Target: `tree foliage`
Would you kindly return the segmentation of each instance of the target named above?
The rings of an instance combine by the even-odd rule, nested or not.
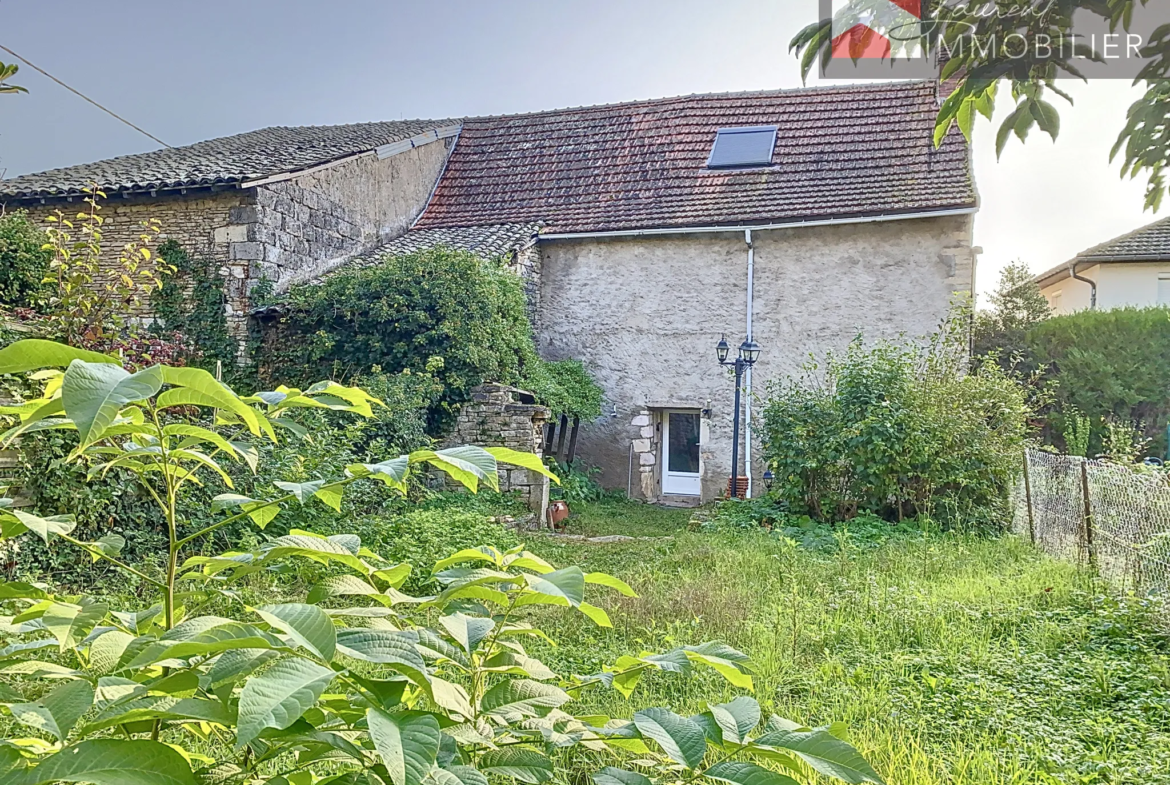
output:
[[[1163,25],[1149,35],[1136,26],[1135,11],[1149,4],[1149,0],[989,0],[985,2],[932,2],[921,38],[900,35],[902,45],[923,44],[949,55],[940,77],[956,87],[941,104],[936,123],[935,142],[939,145],[953,124],[970,140],[978,115],[991,119],[1004,82],[1015,108],[997,129],[997,152],[1001,153],[1013,135],[1024,142],[1034,127],[1056,139],[1060,130],[1060,113],[1051,100],[1053,94],[1072,104],[1072,98],[1057,86],[1057,78],[1084,78],[1080,65],[1085,62],[1105,62],[1103,52],[1073,34],[1074,17],[1102,20],[1125,41],[1127,34],[1141,35],[1144,42],[1140,55],[1147,60],[1136,81],[1145,83],[1147,92],[1130,107],[1124,127],[1111,153],[1111,159],[1123,152],[1121,169],[1124,176],[1135,177],[1144,172],[1147,178],[1146,208],[1158,210],[1167,188],[1165,174],[1170,155],[1170,25]],[[832,24],[823,19],[806,27],[791,40],[790,49],[801,57],[805,78],[820,59],[828,59],[832,45]],[[885,0],[853,0],[844,11],[860,21],[889,18],[891,5]],[[1031,44],[1042,39],[1052,44],[1047,49]]]
[[[790,378],[770,386],[764,413],[766,459],[776,477],[773,493],[793,512],[824,521],[848,520],[861,513],[877,514],[891,520],[924,513],[945,523],[1001,525],[1008,492],[1016,477],[1025,436],[1028,408],[1020,388],[993,363],[967,374],[961,328],[956,320],[929,345],[883,341],[867,346],[859,336],[842,355],[827,355],[823,366],[809,365],[802,378]]]
[[[360,269],[339,271],[318,284],[294,287],[277,322],[269,326],[260,351],[261,374],[280,373],[299,381],[327,376],[344,380],[362,374],[374,364],[393,374],[406,370],[430,373],[442,384],[442,393],[431,413],[432,428],[438,432],[450,416],[452,408],[466,399],[471,388],[487,380],[530,388],[559,413],[576,414],[590,420],[600,412],[600,392],[579,364],[545,364],[535,352],[522,281],[500,265],[465,251],[436,247],[410,254],[382,258],[377,264]]]
[[[1032,326],[1050,317],[1052,310],[1026,265],[1018,261],[1003,267],[997,288],[989,297],[992,308],[975,312],[973,324],[972,350],[976,359],[992,356],[1007,370],[1028,361],[1027,332]]]
[[[44,232],[32,223],[24,210],[0,215],[0,305],[27,308],[35,307],[44,289],[44,281],[52,253],[44,248],[48,240]]]
[[[42,374],[45,395],[12,411],[22,420],[5,438],[54,430],[76,430],[78,443],[68,460],[87,463],[93,476],[116,471],[147,489],[167,520],[166,570],[156,575],[121,559],[122,538],[77,539],[71,515],[43,516],[9,508],[0,513],[0,540],[33,534],[45,542],[62,540],[152,586],[158,602],[121,610],[94,596],[60,596],[42,584],[0,583],[0,604],[13,611],[0,619],[0,674],[0,707],[32,735],[0,741],[0,775],[6,784],[27,785],[64,781],[119,785],[193,785],[197,782],[317,785],[482,785],[500,778],[536,785],[559,778],[564,755],[634,757],[625,768],[609,766],[594,774],[595,785],[645,785],[688,781],[742,785],[789,785],[810,772],[852,783],[883,782],[857,751],[826,728],[811,729],[774,716],[764,722],[760,703],[744,695],[688,718],[663,707],[645,708],[628,720],[570,713],[571,705],[591,689],[613,689],[628,697],[647,673],[710,670],[740,689],[752,689],[751,663],[743,653],[718,642],[625,656],[593,676],[561,677],[528,653],[524,642],[547,638],[531,612],[557,606],[581,614],[602,628],[612,625],[605,610],[589,601],[598,590],[634,595],[621,579],[573,566],[558,569],[521,546],[502,552],[487,546],[460,551],[434,564],[435,595],[415,598],[401,591],[411,568],[385,560],[350,533],[328,536],[300,530],[211,556],[196,547],[208,534],[247,518],[262,530],[287,506],[322,504],[337,510],[351,483],[375,481],[402,492],[412,466],[428,464],[470,488],[496,485],[496,460],[547,473],[536,456],[499,448],[423,450],[374,463],[353,463],[342,477],[273,483],[278,491],[255,499],[236,493],[221,463],[256,461],[256,441],[277,440],[289,412],[304,408],[369,415],[380,402],[363,390],[331,382],[239,396],[202,369],[153,366],[131,374],[110,358],[43,341],[21,341],[0,351],[0,372],[20,373],[67,366],[65,371]],[[299,601],[261,604],[246,601],[240,591],[246,578],[306,562],[334,568]],[[193,531],[181,491],[185,484],[221,484],[229,488],[212,502],[221,519]],[[210,428],[186,418],[200,409],[217,412]]]

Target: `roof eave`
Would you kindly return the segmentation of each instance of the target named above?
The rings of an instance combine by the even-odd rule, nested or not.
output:
[[[634,228],[629,229],[568,232],[541,232],[539,240],[598,239],[608,237],[629,237],[684,234],[725,233],[739,233],[749,230],[755,231],[885,222],[904,220],[934,218],[976,214],[979,205],[971,204],[966,206],[902,212],[779,221],[745,222],[711,225]]]
[[[1157,263],[1161,262],[1170,263],[1170,255],[1140,255],[1136,256],[1078,256],[1071,260],[1034,276],[1031,280],[1042,288],[1053,284],[1071,277],[1070,267],[1073,263],[1091,265],[1127,263]]]

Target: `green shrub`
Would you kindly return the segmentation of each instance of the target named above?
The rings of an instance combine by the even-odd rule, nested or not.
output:
[[[42,248],[48,241],[47,235],[30,221],[25,210],[0,215],[0,304],[17,307],[33,307],[44,290],[43,282],[53,253]]]
[[[1004,524],[1007,493],[1018,472],[1028,409],[1021,389],[992,363],[972,373],[965,373],[961,330],[953,322],[928,345],[882,341],[868,346],[859,337],[840,355],[828,355],[823,368],[808,366],[804,378],[790,378],[771,385],[764,413],[765,455],[776,477],[773,493],[794,513],[808,515],[820,521],[850,520],[860,513],[871,513],[893,521],[924,514],[948,524]]]
[[[429,433],[439,434],[450,421],[455,407],[467,399],[471,388],[487,380],[532,388],[540,401],[556,411],[590,419],[600,414],[600,391],[577,362],[545,363],[535,354],[522,280],[495,262],[486,261],[466,251],[437,247],[406,255],[384,258],[370,267],[336,273],[319,284],[293,287],[280,320],[265,327],[258,358],[262,379],[275,372],[299,382],[323,376],[341,379],[360,377],[376,366],[390,373],[430,373],[439,384],[439,393],[428,409]]]
[[[580,361],[573,360],[527,363],[524,377],[519,381],[520,386],[534,393],[540,402],[552,409],[554,416],[579,417],[583,422],[595,419],[601,415],[602,390],[593,380]]]
[[[1036,382],[1052,400],[1040,412],[1044,418],[1044,435],[1051,444],[1062,444],[1061,434],[1071,430],[1071,417],[1086,416],[1094,423],[1105,421],[1136,423],[1141,436],[1151,441],[1147,449],[1153,454],[1165,455],[1166,447],[1165,431],[1170,415],[1170,308],[1126,308],[1110,310],[1087,310],[1048,319],[1029,328],[1027,338],[1032,370],[1040,372]],[[1102,451],[1105,428],[1095,428],[1088,445],[1088,455]]]

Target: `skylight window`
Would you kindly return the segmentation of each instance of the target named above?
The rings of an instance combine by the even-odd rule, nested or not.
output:
[[[778,126],[757,126],[753,127],[727,128],[719,129],[707,164],[709,169],[771,166]]]

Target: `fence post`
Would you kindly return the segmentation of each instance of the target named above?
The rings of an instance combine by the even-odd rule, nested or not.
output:
[[[1036,545],[1036,537],[1030,479],[1029,460],[1026,448],[1023,455],[1023,470],[1029,534],[1031,543]]]
[[[1083,502],[1083,518],[1084,536],[1088,557],[1088,561],[1090,568],[1096,571],[1097,567],[1097,562],[1094,543],[1092,517],[1087,469],[1088,459],[1082,459],[1081,466],[1081,478]]]

